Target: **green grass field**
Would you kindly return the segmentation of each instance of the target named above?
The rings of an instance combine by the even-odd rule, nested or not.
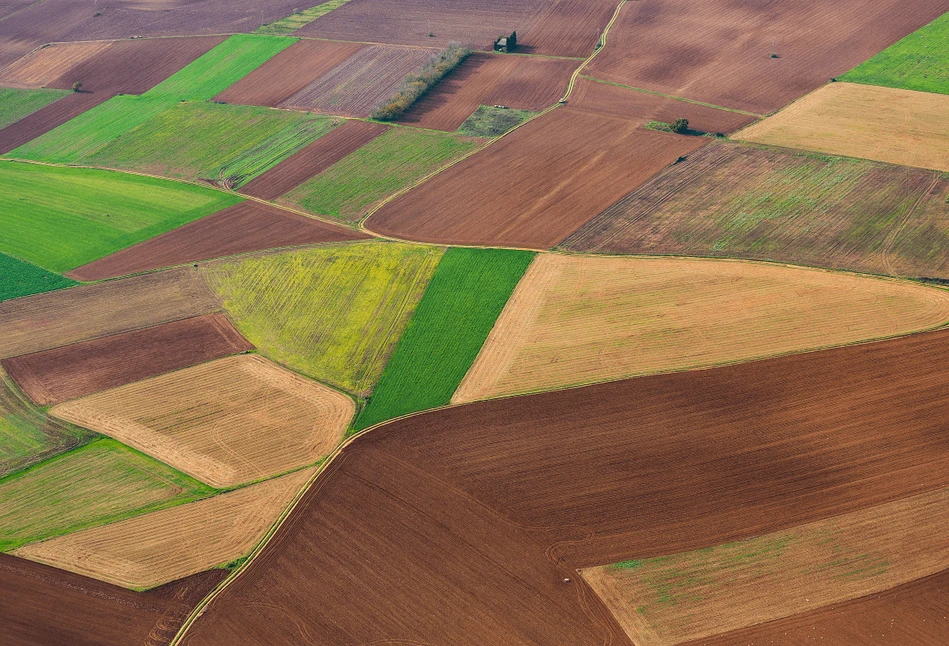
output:
[[[177,104],[123,135],[83,160],[87,165],[136,170],[171,177],[193,179],[199,178],[228,180],[236,187],[257,176],[330,130],[337,121],[327,117],[259,107],[186,102]]]
[[[909,35],[887,49],[859,65],[838,79],[842,81],[938,93],[949,94],[949,12],[926,26]]]
[[[0,478],[91,440],[96,435],[92,432],[50,417],[45,411],[33,405],[1,369],[0,372]]]
[[[279,20],[263,25],[253,33],[257,34],[283,36],[290,34],[329,12],[346,4],[349,0],[327,0],[321,4],[301,11]]]
[[[327,169],[286,194],[280,199],[313,213],[333,217],[349,223],[357,222],[374,203],[404,188],[476,146],[476,142],[449,134],[406,128],[393,128]]]
[[[45,270],[35,265],[17,259],[5,254],[0,253],[0,275],[2,279],[0,283],[0,301],[12,299],[34,294],[56,290],[74,285],[76,282],[60,275]]]
[[[196,186],[102,170],[67,168],[2,161],[0,170],[0,251],[55,272],[63,272],[127,247],[242,201],[238,196]]]
[[[293,369],[356,394],[366,394],[376,381],[426,287],[443,253],[440,248],[383,242],[367,242],[319,247],[203,266],[208,281],[218,294],[236,326],[264,355]]]
[[[64,90],[42,89],[24,89],[0,88],[0,128],[3,128],[38,110],[70,93]]]
[[[536,113],[524,110],[496,108],[492,106],[481,105],[457,130],[456,134],[470,137],[491,138],[498,137],[526,120]]]
[[[534,257],[533,253],[514,250],[451,248],[445,254],[411,320],[396,348],[366,406],[357,419],[354,428],[359,430],[394,417],[447,404],[473,362],[514,289]]]
[[[103,438],[0,480],[0,550],[9,551],[27,543],[126,518],[142,513],[198,499],[213,494],[214,490],[201,483],[109,438]]]

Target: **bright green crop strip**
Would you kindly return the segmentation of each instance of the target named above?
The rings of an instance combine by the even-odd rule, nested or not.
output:
[[[63,90],[41,89],[32,90],[23,89],[0,88],[0,128],[3,128],[63,97],[70,92]]]
[[[172,107],[123,135],[84,160],[88,165],[144,171],[165,176],[183,178],[229,179],[236,186],[248,181],[281,161],[331,129],[335,121],[327,117],[258,107],[204,103],[177,103]]]
[[[293,14],[277,21],[263,25],[254,32],[255,34],[274,35],[287,35],[299,29],[320,17],[348,3],[351,0],[326,0],[321,4]]]
[[[220,93],[299,39],[270,36],[238,34],[232,36],[173,75],[144,94],[145,97],[162,97],[176,100],[208,100]]]
[[[99,170],[57,167],[2,161],[0,170],[0,251],[55,272],[66,271],[240,202],[241,197],[205,188],[158,179]]]
[[[215,491],[206,485],[112,439],[103,438],[64,454],[40,463],[29,469],[0,480],[0,550],[7,551],[27,543],[106,523],[209,496]]]
[[[949,94],[949,12],[920,29],[843,75],[839,80],[851,82],[938,93]]]
[[[406,128],[393,128],[319,174],[288,193],[282,198],[312,213],[329,216],[348,222],[357,222],[372,204],[406,187],[476,146],[477,142],[449,134]]]
[[[476,357],[506,303],[534,256],[531,252],[491,249],[451,248],[444,255],[419,305],[366,406],[355,422],[355,429],[359,430],[394,417],[447,404]]]
[[[0,253],[0,301],[12,299],[33,294],[57,290],[74,285],[76,282],[60,275],[45,270],[35,265],[17,259],[5,254]]]

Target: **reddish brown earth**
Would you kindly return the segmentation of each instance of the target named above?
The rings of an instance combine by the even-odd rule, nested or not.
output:
[[[344,62],[364,46],[358,43],[311,40],[300,40],[275,56],[220,94],[214,99],[228,103],[275,107],[306,86]]]
[[[543,249],[554,246],[583,224],[682,155],[686,155],[707,142],[704,138],[667,134],[641,128],[639,121],[618,119],[569,108],[557,108],[429,180],[383,207],[366,222],[369,230],[399,238],[449,244],[479,244]]]
[[[85,3],[78,3],[71,0],[49,0],[42,2],[34,2],[18,3],[18,9],[0,21],[0,68],[8,65],[43,44],[58,40],[76,26],[87,20],[92,20],[95,10]]]
[[[943,572],[877,594],[779,620],[705,639],[688,642],[688,646],[720,646],[782,644],[880,644],[896,646],[928,646],[945,643],[949,628],[949,572]]]
[[[225,570],[208,571],[141,593],[135,592],[61,570],[0,553],[0,586],[5,592],[0,598],[0,643],[12,645],[59,646],[65,645],[156,646],[168,644],[192,608],[228,574]]]
[[[322,172],[354,151],[373,140],[387,130],[388,126],[381,124],[362,121],[346,121],[343,125],[339,126],[244,186],[240,192],[266,200],[273,200],[299,185],[311,177]],[[343,229],[326,225],[329,230],[343,232]],[[355,239],[362,236],[352,233],[350,239]]]
[[[686,12],[678,0],[628,1],[610,32],[607,46],[584,72],[601,79],[763,114],[774,111],[841,74],[944,13],[948,7],[943,0],[921,0],[909,4],[900,0],[839,0],[834,2],[749,0],[711,0],[692,4]],[[780,57],[771,58],[772,51]]]
[[[254,348],[231,324],[225,315],[216,313],[75,344],[6,359],[0,362],[9,375],[34,402],[41,405],[49,405],[167,373]]]
[[[326,223],[267,205],[251,201],[246,201],[68,272],[73,279],[84,281],[99,280],[229,255],[271,248],[364,239],[367,235],[339,226]]]
[[[334,462],[316,486],[312,487],[257,560],[210,606],[183,641],[190,646],[318,643],[324,646],[379,644],[451,644],[455,646],[595,645],[632,646],[600,601],[576,573],[545,558],[542,547],[532,542],[521,530],[452,485],[418,468],[402,464],[365,443]]]
[[[481,105],[505,105],[512,108],[537,111],[552,105],[562,96],[571,75],[578,65],[576,60],[497,55],[475,52],[418,102],[399,120],[403,123],[437,130],[454,131]]]

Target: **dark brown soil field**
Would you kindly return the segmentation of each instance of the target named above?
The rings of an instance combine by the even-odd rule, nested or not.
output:
[[[221,306],[197,270],[187,267],[146,275],[41,294],[0,303],[0,357],[11,357],[196,316],[216,311]]]
[[[518,52],[561,56],[586,57],[593,51],[600,33],[618,4],[612,0],[478,0],[474,2],[466,0],[354,0],[300,29],[295,35],[365,42],[443,47],[453,40],[477,50],[491,51],[495,37],[517,30],[518,35]]]
[[[255,202],[246,201],[68,272],[73,279],[83,281],[101,280],[159,268],[206,260],[223,256],[271,248],[362,239],[367,238],[365,234]],[[281,178],[275,178],[272,185]]]
[[[575,60],[498,55],[475,52],[420,100],[400,119],[402,123],[446,131],[454,131],[481,105],[504,105],[512,108],[537,111],[553,105],[562,96],[571,75],[578,65]]]
[[[571,107],[626,119],[633,118],[640,120],[671,123],[680,118],[687,118],[691,129],[702,132],[730,134],[757,120],[753,115],[717,109],[683,101],[594,81],[582,77],[578,80],[570,99]]]
[[[110,93],[76,93],[70,94],[19,120],[0,130],[0,154],[5,154],[32,140],[111,98]]]
[[[730,107],[761,113],[774,111],[844,72],[944,13],[947,7],[943,0],[922,0],[908,4],[899,0],[879,0],[869,4],[863,0],[846,0],[824,3],[807,0],[769,1],[711,0],[695,4],[686,12],[678,0],[662,0],[645,2],[628,2],[611,30],[606,48],[586,70],[586,74],[607,80]],[[771,58],[772,50],[779,58]]]
[[[3,360],[2,365],[9,375],[34,402],[41,405],[49,405],[167,373],[254,348],[231,324],[225,315],[216,313],[20,356]]]
[[[595,595],[577,574],[546,559],[542,547],[530,541],[524,532],[451,485],[420,469],[401,463],[367,445],[360,445],[330,467],[320,483],[309,490],[293,515],[269,543],[264,554],[211,605],[184,640],[190,646],[318,643],[324,646],[352,646],[362,644],[451,644],[455,646],[601,645],[632,646]]]
[[[398,238],[450,244],[480,244],[544,249],[555,245],[612,203],[680,157],[708,142],[706,138],[674,135],[643,129],[636,120],[621,120],[569,108],[558,108],[429,180],[383,207],[367,221],[368,229]]]
[[[72,645],[159,646],[169,643],[194,605],[226,576],[226,570],[207,571],[160,587],[144,593],[139,593],[50,567],[0,553],[0,586],[5,592],[0,598],[0,642],[11,645],[52,646]]]
[[[48,0],[43,2],[20,3],[22,9],[0,21],[0,67],[5,67],[41,45],[58,40],[71,29],[84,21],[93,19],[93,10],[85,3],[78,3],[71,0]]]
[[[343,125],[339,126],[295,154],[242,187],[240,192],[266,200],[273,200],[299,185],[311,177],[322,172],[354,151],[373,140],[387,130],[388,126],[381,124],[362,121],[346,121]],[[345,231],[340,228],[330,227],[332,231]]]
[[[358,43],[311,40],[300,40],[275,56],[220,94],[215,99],[227,103],[275,107],[306,86],[348,59],[364,46]]]
[[[949,628],[949,572],[943,572],[880,593],[818,610],[705,639],[688,642],[687,646],[720,646],[782,644],[829,644],[833,645],[878,644],[897,646],[928,646],[945,643]]]
[[[945,224],[949,216],[949,173],[818,154],[716,141],[666,170],[598,215],[564,242],[564,247],[577,251],[609,253],[663,254],[732,257],[775,261],[898,276],[949,278],[949,238]]]

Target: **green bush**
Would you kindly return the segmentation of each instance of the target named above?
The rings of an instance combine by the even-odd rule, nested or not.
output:
[[[375,119],[386,121],[396,120],[404,114],[412,105],[469,56],[471,51],[458,43],[450,43],[446,49],[433,56],[420,70],[407,76],[398,92],[397,92],[373,112],[371,116]]]

